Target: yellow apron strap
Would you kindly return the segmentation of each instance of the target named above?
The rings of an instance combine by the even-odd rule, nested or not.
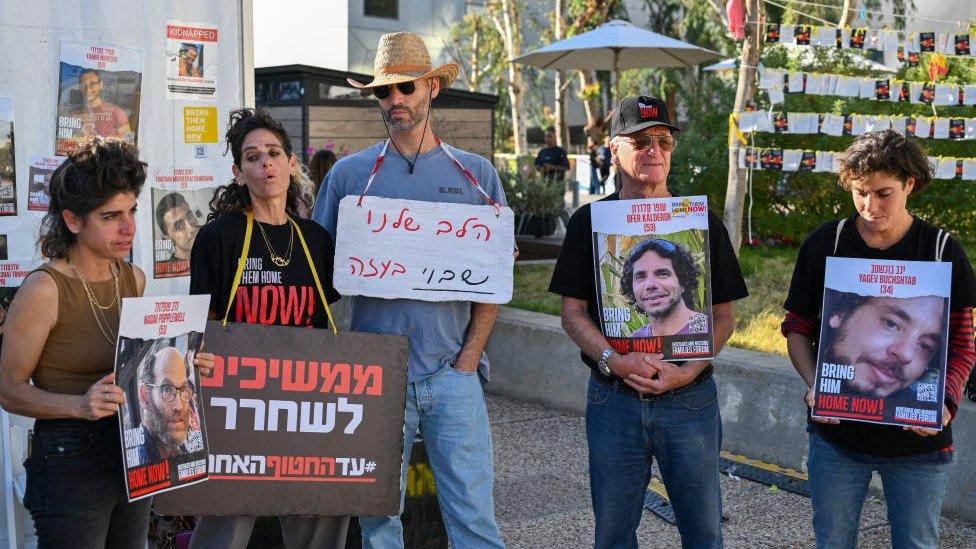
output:
[[[288,220],[291,222],[298,236],[318,291],[318,293],[325,309],[329,323],[334,335],[338,335],[336,324],[334,320],[324,291],[309,249],[299,226],[289,215]]]
[[[245,267],[246,260],[248,256],[253,227],[253,211],[248,211],[246,215],[246,226],[241,255],[238,261],[238,265],[234,276],[232,285],[225,314],[222,321],[222,326],[226,326],[230,311],[235,299],[237,290],[239,286]]]

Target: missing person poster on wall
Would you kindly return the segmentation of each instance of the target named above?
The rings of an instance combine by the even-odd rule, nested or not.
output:
[[[949,304],[952,263],[946,262],[899,261],[827,257],[823,309],[816,370],[814,416],[835,418],[883,424],[941,429],[947,356]]]
[[[76,42],[62,42],[60,63],[56,125],[55,154],[61,156],[70,155],[79,145],[92,136],[116,137],[133,144],[137,144],[143,61],[142,50],[136,49]]]
[[[209,202],[213,197],[215,176],[212,170],[204,168],[171,168],[153,173],[151,194],[153,210],[153,279],[190,276],[190,255],[198,230],[206,221],[209,210]]]
[[[602,201],[591,203],[591,215],[598,303],[601,327],[611,346],[623,354],[631,352],[661,353],[668,360],[712,358],[713,352],[707,196],[632,200]]]
[[[66,157],[54,156],[56,157],[32,157],[29,163],[28,180],[28,210],[45,212],[49,210],[50,200],[50,183],[53,173],[64,161]]]
[[[14,109],[13,98],[0,96],[0,216],[13,216],[17,214],[16,173],[14,123]]]
[[[216,98],[216,89],[218,28],[211,24],[171,21],[167,24],[166,39],[166,69],[167,97],[178,99],[193,99]]]
[[[129,501],[201,482],[207,478],[207,447],[199,380],[193,361],[195,354],[201,350],[209,306],[210,295],[131,298],[123,299],[115,363],[116,383],[124,390],[126,404],[121,406],[118,415],[121,434],[127,491]]]

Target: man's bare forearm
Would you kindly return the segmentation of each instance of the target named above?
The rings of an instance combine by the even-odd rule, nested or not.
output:
[[[563,329],[567,334],[586,355],[595,360],[599,359],[604,349],[609,346],[609,342],[596,325],[585,310],[569,309],[563,307],[561,318]]]
[[[471,303],[471,318],[466,336],[461,351],[462,354],[478,356],[479,360],[489,339],[497,318],[499,310],[499,306],[495,304],[477,303]]]

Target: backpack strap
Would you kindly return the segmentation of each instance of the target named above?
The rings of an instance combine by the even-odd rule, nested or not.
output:
[[[943,253],[949,239],[950,234],[942,229],[940,228],[936,239],[935,256],[935,261],[942,261]]]
[[[835,241],[833,251],[833,255],[836,255],[842,231],[847,219],[845,218],[840,219],[836,228]]]

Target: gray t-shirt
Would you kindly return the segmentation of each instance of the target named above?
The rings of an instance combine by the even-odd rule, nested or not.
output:
[[[401,299],[394,300],[359,296],[352,296],[352,330],[374,333],[407,335],[409,339],[408,381],[415,381],[439,371],[451,362],[461,349],[471,317],[469,301],[435,302]],[[391,145],[367,195],[433,202],[480,205],[488,203],[440,147],[418,156],[413,174],[408,174],[408,164]],[[346,195],[361,195],[384,143],[380,142],[359,152],[340,159],[329,172],[321,186],[312,217],[335,237],[339,202]],[[471,173],[489,196],[504,205],[505,197],[498,175],[493,166],[483,157],[448,146],[451,152]],[[487,356],[483,354],[478,370],[485,379],[490,378]]]

